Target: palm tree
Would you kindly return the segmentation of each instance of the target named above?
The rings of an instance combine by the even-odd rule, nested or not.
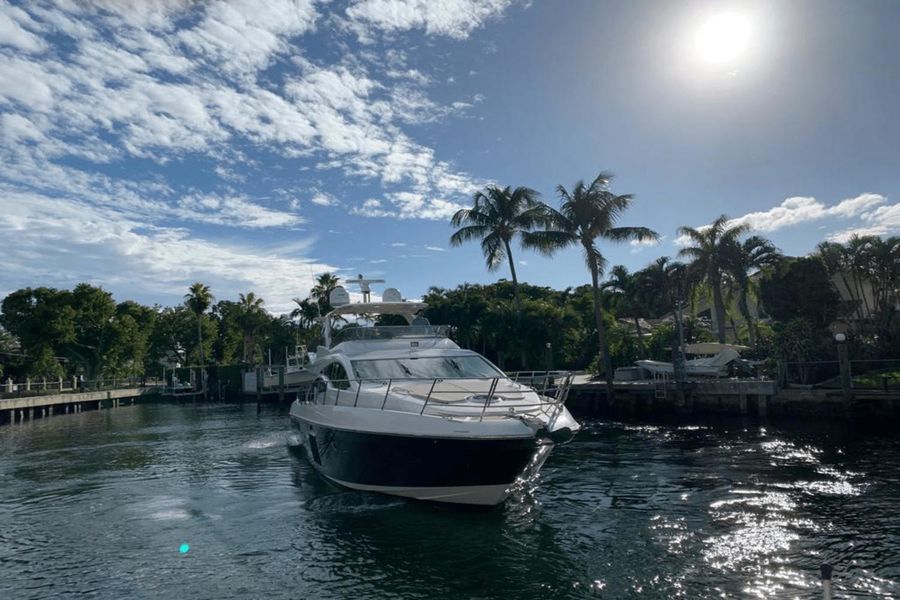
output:
[[[508,262],[510,268],[517,312],[521,309],[521,301],[515,265],[511,249],[511,242],[515,236],[531,230],[540,223],[545,207],[538,200],[538,192],[526,187],[518,187],[513,190],[510,186],[503,188],[491,185],[473,195],[473,208],[461,209],[455,213],[451,220],[452,225],[459,228],[450,238],[451,245],[458,246],[467,241],[480,240],[488,271],[496,270],[504,260]]]
[[[879,340],[886,340],[890,335],[887,330],[896,312],[898,296],[898,285],[900,281],[900,237],[891,237],[884,239],[876,237],[871,241],[868,254],[869,261],[868,275],[872,291],[874,315],[879,330],[878,334]]]
[[[719,343],[725,343],[725,307],[723,297],[723,276],[727,269],[727,254],[732,245],[737,243],[737,239],[750,228],[745,224],[730,225],[727,215],[721,215],[711,224],[702,228],[680,227],[678,233],[686,237],[695,245],[685,247],[679,252],[679,256],[692,258],[691,268],[698,280],[706,281],[712,292],[717,334]]]
[[[202,317],[204,313],[211,305],[214,300],[210,287],[200,282],[196,282],[189,287],[189,293],[184,296],[184,304],[197,316],[197,322],[198,344],[200,360],[202,366],[205,362],[202,337]]]
[[[309,329],[319,315],[319,306],[309,298],[304,299],[294,298],[291,300],[298,305],[290,313],[290,319],[298,319],[298,324],[301,329]]]
[[[684,333],[682,309],[688,290],[688,269],[683,263],[672,261],[667,257],[660,257],[636,274],[637,286],[645,297],[655,299],[653,305],[656,309],[655,315],[671,311],[674,317],[675,335],[672,346],[673,363],[676,381],[683,382],[685,377],[684,368]]]
[[[725,267],[733,280],[738,297],[738,308],[747,324],[750,345],[755,347],[757,340],[757,328],[750,312],[748,299],[753,285],[750,275],[754,272],[773,267],[781,260],[782,256],[776,247],[768,240],[760,236],[752,236],[742,242],[733,241],[726,254],[726,262]]]
[[[817,253],[828,273],[834,280],[840,279],[856,317],[857,326],[861,326],[864,320],[862,301],[859,297],[857,287],[851,284],[848,278],[852,273],[851,258],[845,246],[841,243],[825,241],[819,244],[817,248]]]
[[[256,296],[252,291],[245,295],[239,293],[237,322],[242,334],[243,342],[243,362],[248,363],[251,357],[250,351],[254,344],[257,331],[261,326],[265,317],[265,313],[263,308],[264,300]]]
[[[597,243],[600,239],[615,242],[655,240],[659,237],[657,233],[645,227],[617,227],[616,223],[633,202],[633,195],[615,195],[608,188],[612,175],[602,171],[589,186],[578,180],[571,192],[561,185],[556,188],[561,201],[559,211],[546,206],[542,220],[546,224],[547,230],[523,233],[523,244],[548,255],[572,245],[579,245],[583,248],[586,263],[591,274],[594,310],[600,352],[605,372],[608,398],[614,398],[612,362],[607,344],[606,334],[601,312],[600,277],[607,264]]]
[[[319,275],[316,279],[316,283],[311,290],[310,297],[317,301],[323,313],[327,313],[331,311],[330,298],[331,292],[339,286],[339,278],[331,273],[326,273]]]
[[[677,308],[683,304],[687,293],[687,281],[686,266],[682,263],[672,260],[664,255],[634,275],[639,296],[644,297],[652,313],[657,315],[669,312],[677,312]]]
[[[624,265],[615,265],[610,272],[610,279],[601,285],[601,289],[612,291],[613,305],[622,316],[628,316],[633,319],[638,343],[643,349],[642,333],[640,319],[645,313],[642,295],[637,275],[630,273]]]

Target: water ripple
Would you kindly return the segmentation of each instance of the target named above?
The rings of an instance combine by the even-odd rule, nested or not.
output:
[[[285,416],[274,412],[257,416],[254,408],[210,405],[141,405],[117,410],[67,415],[0,430],[0,598],[27,599],[74,595],[102,598],[153,598],[171,596],[199,598],[543,598],[807,598],[819,595],[818,564],[834,563],[839,597],[900,597],[900,443],[893,434],[856,430],[844,423],[836,427],[783,428],[742,424],[654,425],[591,421],[573,443],[555,450],[539,476],[518,483],[506,505],[490,510],[459,509],[340,489],[321,479],[292,447]],[[178,552],[182,542],[191,544],[189,553]]]

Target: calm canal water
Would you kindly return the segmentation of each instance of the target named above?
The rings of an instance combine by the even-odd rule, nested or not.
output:
[[[833,561],[839,597],[900,597],[900,443],[895,435],[827,428],[786,429],[739,423],[708,426],[647,426],[590,420],[575,442],[554,452],[533,488],[521,491],[502,508],[486,511],[463,510],[337,489],[322,481],[302,459],[286,448],[287,417],[273,412],[257,417],[254,407],[145,405],[50,418],[23,425],[0,427],[0,598],[478,598],[819,598],[818,564]]]

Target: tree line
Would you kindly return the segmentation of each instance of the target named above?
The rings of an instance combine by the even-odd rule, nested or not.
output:
[[[844,243],[824,242],[808,257],[785,257],[771,242],[722,215],[705,227],[679,227],[685,243],[676,259],[661,257],[633,273],[621,265],[608,266],[604,253],[607,244],[658,240],[658,234],[646,227],[620,224],[635,198],[611,191],[611,175],[603,172],[591,182],[557,187],[558,208],[544,203],[533,189],[489,186],[474,195],[472,206],[453,215],[451,245],[479,241],[489,271],[507,264],[511,277],[488,285],[463,284],[453,289],[431,288],[424,297],[430,322],[451,325],[451,335],[460,345],[480,352],[506,369],[589,368],[611,379],[615,368],[642,358],[673,360],[682,330],[685,342],[705,341],[738,342],[752,347],[747,356],[774,362],[833,360],[836,329],[846,332],[853,358],[900,357],[900,322],[897,318],[900,283],[900,237],[857,236]],[[276,365],[297,344],[313,346],[320,342],[321,319],[331,308],[327,299],[340,280],[328,273],[318,276],[308,298],[296,298],[293,312],[277,316],[266,311],[264,300],[251,291],[233,300],[216,300],[211,289],[200,281],[190,286],[180,306],[145,306],[133,301],[116,302],[108,291],[82,282],[69,291],[45,287],[19,289],[0,303],[0,367],[8,377],[54,377],[81,374],[87,379],[158,374],[163,365],[264,364],[269,350]],[[589,278],[587,285],[559,290],[519,283],[513,258],[515,244],[551,256],[567,246],[580,248]],[[712,308],[709,317],[700,318],[704,307]]]
[[[590,184],[579,181],[571,188],[557,186],[558,208],[542,202],[537,192],[529,188],[489,186],[474,195],[472,207],[459,210],[450,221],[457,229],[449,240],[454,247],[473,240],[479,242],[489,271],[506,263],[510,269],[512,305],[506,308],[495,300],[497,291],[463,286],[453,291],[433,289],[428,299],[437,307],[444,298],[452,305],[484,304],[481,319],[473,318],[471,309],[460,309],[455,322],[462,338],[496,348],[499,355],[527,357],[533,327],[542,320],[549,324],[539,329],[547,341],[552,337],[563,343],[556,358],[565,366],[583,366],[588,356],[595,356],[595,370],[604,373],[610,388],[615,367],[633,363],[634,358],[660,358],[660,347],[677,348],[677,330],[688,330],[687,342],[715,336],[718,342],[746,342],[757,357],[783,362],[833,359],[832,335],[838,328],[847,335],[856,358],[900,356],[900,321],[896,318],[900,296],[900,237],[855,236],[846,243],[823,242],[810,257],[786,258],[770,241],[749,231],[749,226],[722,215],[705,227],[679,227],[678,232],[685,241],[676,261],[663,256],[634,274],[618,264],[606,274],[605,244],[659,240],[659,234],[645,227],[619,225],[635,197],[611,191],[611,174],[602,172]],[[567,247],[579,247],[590,275],[590,286],[565,291],[562,299],[550,292],[530,301],[523,301],[512,252],[514,239],[523,247],[550,256]],[[713,324],[698,323],[690,316],[682,321],[682,315],[695,315],[704,300],[710,305]],[[642,332],[641,319],[667,317],[672,321]],[[585,309],[593,311],[593,323],[584,321]],[[632,319],[634,328],[622,326],[621,319]],[[521,343],[525,350],[497,346]],[[583,318],[565,319],[569,309]],[[759,312],[768,317],[762,325]],[[584,303],[589,293],[590,309]],[[596,344],[586,341],[596,335]]]
[[[238,301],[216,300],[209,286],[199,282],[190,286],[181,305],[168,307],[143,305],[130,300],[117,303],[110,292],[87,283],[78,284],[71,291],[45,287],[20,289],[6,296],[0,304],[0,374],[4,377],[53,379],[78,375],[90,380],[118,377],[158,376],[164,366],[234,365],[252,365],[264,363],[270,350],[273,363],[283,363],[286,351],[293,352],[295,345],[315,343],[319,336],[318,316],[330,310],[328,295],[339,283],[334,274],[323,274],[318,277],[309,297],[295,300],[296,308],[289,314],[275,316],[266,311],[264,300],[252,292],[238,295]]]

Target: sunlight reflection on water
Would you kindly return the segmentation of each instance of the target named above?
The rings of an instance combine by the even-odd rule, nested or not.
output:
[[[464,510],[339,489],[323,481],[302,458],[289,451],[286,417],[237,407],[143,406],[102,413],[83,413],[0,430],[0,598],[49,598],[65,592],[106,598],[179,596],[208,598],[383,597],[410,598],[802,598],[819,597],[818,564],[834,562],[839,597],[900,597],[900,443],[893,434],[855,433],[845,427],[793,429],[739,425],[639,425],[590,420],[573,443],[555,450],[538,476],[519,483],[506,506],[490,511]],[[190,553],[171,551],[189,539]]]

